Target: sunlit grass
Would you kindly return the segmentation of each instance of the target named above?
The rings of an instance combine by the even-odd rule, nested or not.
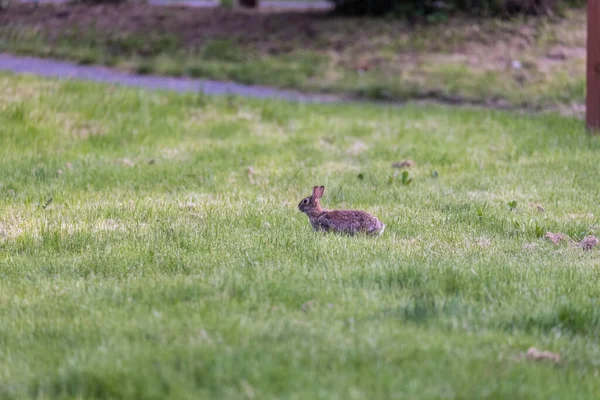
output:
[[[566,245],[555,246],[539,237],[547,231],[563,232],[575,240],[598,231],[598,139],[587,136],[580,121],[552,116],[529,117],[497,112],[409,106],[402,108],[292,104],[126,90],[96,85],[0,75],[0,393],[2,398],[366,398],[593,398],[598,389],[600,313],[597,306],[600,253]],[[380,238],[316,234],[295,206],[316,184],[325,184],[324,207],[367,209],[388,226]],[[562,364],[534,363],[518,358],[530,345],[561,353]],[[390,164],[405,159],[414,159],[407,183]]]

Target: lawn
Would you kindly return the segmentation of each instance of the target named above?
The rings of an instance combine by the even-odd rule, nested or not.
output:
[[[600,139],[586,134],[580,120],[556,116],[527,116],[495,111],[409,106],[398,108],[351,105],[315,105],[139,91],[91,84],[18,77],[0,74],[0,397],[4,399],[49,398],[182,399],[216,398],[355,399],[393,398],[416,399],[591,399],[600,394],[600,307],[600,246],[587,252],[566,242],[555,245],[542,238],[547,231],[569,235],[574,241],[598,232],[598,159]],[[326,235],[314,232],[296,204],[317,184],[325,185],[324,206],[361,208],[374,214],[388,226],[381,237]],[[530,346],[560,354],[561,362],[531,361],[521,356]],[[404,170],[393,169],[391,163],[411,159],[416,165]]]
[[[585,76],[586,15],[583,9],[567,10],[563,16],[518,18],[510,20],[458,17],[434,23],[413,23],[391,19],[360,19],[331,17],[327,13],[271,12],[244,12],[220,9],[191,9],[183,7],[157,7],[140,4],[89,6],[81,5],[35,6],[30,4],[13,6],[0,14],[0,51],[65,59],[85,64],[103,64],[136,73],[199,77],[312,91],[340,93],[355,97],[395,100],[422,98],[441,100],[445,102],[472,102],[504,107],[550,108],[567,113],[579,113],[584,102]]]

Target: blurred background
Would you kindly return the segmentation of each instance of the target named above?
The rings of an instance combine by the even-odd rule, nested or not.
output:
[[[116,0],[85,0],[69,2],[62,0],[3,0],[0,15],[0,51],[69,60],[82,64],[101,64],[136,73],[195,77],[342,95],[351,98],[399,101],[410,99],[426,99],[452,103],[472,103],[502,108],[551,109],[570,115],[580,115],[584,112],[586,15],[584,0],[426,0],[305,0],[301,1],[271,0],[151,0],[147,2]]]

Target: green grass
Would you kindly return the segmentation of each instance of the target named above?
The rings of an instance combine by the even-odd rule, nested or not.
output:
[[[42,7],[36,10],[13,9],[0,19],[0,51],[72,60],[84,64],[104,64],[139,73],[199,77],[304,90],[343,94],[373,99],[400,100],[420,98],[481,103],[517,107],[563,109],[585,102],[585,10],[570,10],[561,18],[544,17],[512,20],[453,18],[441,24],[411,25],[402,21],[379,19],[352,19],[280,14],[253,15],[221,10],[172,10],[168,13],[139,5],[134,7],[108,8],[101,22],[88,21],[91,11],[84,7],[71,8],[70,18],[56,19],[56,11]],[[211,14],[218,24],[202,23],[190,24],[190,14],[203,21]],[[511,68],[513,61],[520,61],[522,69]],[[40,18],[48,20],[47,25],[40,23]],[[248,26],[241,32],[239,26]]]
[[[597,229],[599,138],[587,136],[580,121],[556,116],[522,116],[499,112],[443,108],[311,105],[172,94],[0,75],[0,296],[0,397],[4,399],[96,398],[161,399],[235,398],[338,399],[409,398],[420,399],[593,398],[599,393],[600,285],[600,249],[587,252],[565,245],[555,246],[538,237],[547,231],[562,232],[576,239]],[[378,216],[388,227],[380,238],[315,234],[296,206],[315,184],[325,184],[324,206],[362,208]],[[531,346],[561,353],[560,365],[518,359]],[[409,157],[416,162],[404,184],[390,164]],[[540,214],[530,203],[539,203],[547,210]]]

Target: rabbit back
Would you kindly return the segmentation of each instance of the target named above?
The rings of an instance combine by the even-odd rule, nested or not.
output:
[[[315,230],[334,231],[352,234],[362,232],[368,234],[381,234],[385,228],[384,224],[380,222],[377,218],[364,211],[356,210],[330,210],[324,211],[311,222]]]

